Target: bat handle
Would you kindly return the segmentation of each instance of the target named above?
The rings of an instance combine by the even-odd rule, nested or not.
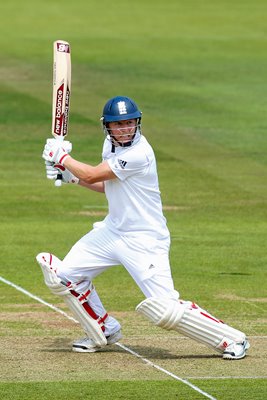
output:
[[[60,187],[62,184],[62,176],[63,175],[59,174],[58,173],[57,178],[55,181],[55,185],[56,187]]]
[[[59,173],[58,172],[57,177],[55,181],[55,186],[58,187],[62,186],[62,175],[63,174]],[[58,136],[57,135],[56,140],[59,140],[61,143],[62,145],[64,138],[64,136]]]

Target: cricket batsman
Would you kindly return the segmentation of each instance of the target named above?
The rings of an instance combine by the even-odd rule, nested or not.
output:
[[[47,178],[55,180],[60,171],[63,182],[79,185],[91,190],[104,193],[108,202],[108,212],[103,221],[94,223],[92,230],[80,239],[70,250],[62,261],[50,253],[40,253],[36,258],[42,270],[46,284],[54,294],[62,297],[80,323],[85,333],[85,337],[73,343],[73,352],[94,352],[119,341],[122,337],[120,323],[106,311],[93,284],[94,278],[113,266],[120,265],[124,266],[141,290],[145,299],[136,307],[137,311],[145,316],[154,324],[162,328],[179,332],[221,353],[223,359],[236,360],[244,358],[249,347],[249,343],[244,333],[226,324],[203,309],[193,302],[181,300],[178,291],[174,288],[169,259],[170,236],[162,209],[155,156],[152,148],[140,130],[142,114],[134,101],[130,97],[118,96],[108,100],[104,107],[101,120],[105,137],[102,154],[102,162],[96,166],[78,161],[70,155],[69,149],[65,148],[64,141],[49,140],[44,149],[42,157],[45,159]]]

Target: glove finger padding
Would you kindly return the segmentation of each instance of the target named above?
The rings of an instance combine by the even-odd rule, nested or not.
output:
[[[42,158],[46,160],[46,161],[59,163],[63,165],[64,161],[65,161],[66,157],[68,157],[70,152],[72,148],[72,144],[68,141],[59,140],[53,139],[47,139],[45,146],[43,151]]]
[[[52,162],[48,161],[45,162],[46,168],[46,173],[47,179],[54,180],[56,180],[59,173],[61,174],[63,183],[70,183],[77,184],[79,183],[79,179],[63,166],[60,164],[56,164]]]
[[[70,153],[72,150],[72,144],[71,142],[66,140],[62,141],[60,141],[54,138],[51,138],[47,139],[45,147],[47,144],[49,148],[50,147],[56,143],[60,143],[58,144],[61,145],[67,153]]]
[[[53,162],[45,161],[46,169],[46,173],[47,179],[54,180],[56,180],[59,172],[60,171],[56,168],[55,167]]]

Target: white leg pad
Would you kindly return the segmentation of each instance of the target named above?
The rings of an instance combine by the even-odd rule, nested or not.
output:
[[[80,323],[85,332],[95,343],[99,347],[107,345],[107,340],[102,329],[103,323],[103,318],[98,317],[90,307],[88,306],[87,299],[90,293],[90,290],[85,294],[80,295],[73,290],[71,285],[63,283],[57,275],[56,273],[57,267],[62,261],[50,253],[41,253],[37,255],[36,259],[42,270],[44,277],[45,283],[54,294],[62,296],[67,306],[68,306]],[[90,288],[92,291],[92,284]]]
[[[146,316],[151,322],[160,327],[168,330],[175,329],[182,316],[184,312],[184,307],[179,304],[179,301],[166,298],[157,298],[151,297],[143,301],[136,307],[136,311]]]
[[[75,298],[70,294],[66,296],[65,295],[64,300],[66,304],[78,320],[88,337],[92,339],[97,347],[101,347],[107,345],[107,340],[101,328],[103,325],[101,318],[95,319],[89,316],[88,312],[84,309],[81,303]]]
[[[157,298],[148,298],[142,302],[137,306],[136,310],[147,317],[152,323],[165,329],[172,329],[181,333],[222,353],[228,345],[234,342],[243,342],[246,337],[244,333],[227,325],[193,303],[177,300]]]
[[[57,295],[65,295],[69,294],[69,290],[67,286],[63,284],[58,276],[57,277],[56,270],[57,272],[57,267],[61,262],[62,261],[55,256],[49,253],[39,253],[36,258],[37,261],[40,266],[44,276],[44,279],[45,283],[51,291],[53,293]]]

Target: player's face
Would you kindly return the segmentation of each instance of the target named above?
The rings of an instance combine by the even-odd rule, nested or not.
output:
[[[109,123],[109,129],[111,134],[117,142],[122,143],[126,143],[132,140],[133,137],[136,131],[137,123],[137,119],[130,119],[128,120],[118,121]]]

